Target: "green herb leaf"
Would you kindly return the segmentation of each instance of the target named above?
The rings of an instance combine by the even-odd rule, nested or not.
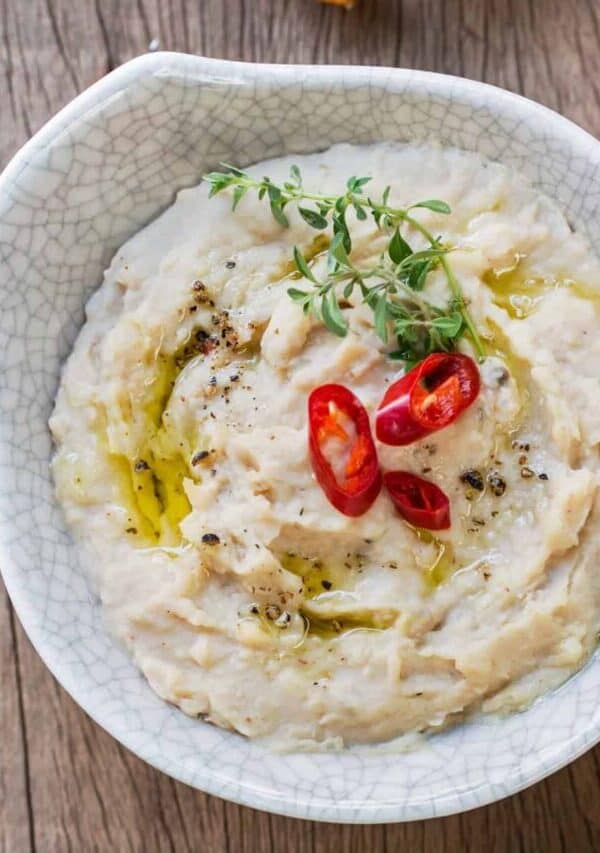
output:
[[[280,201],[271,201],[270,204],[271,211],[274,218],[278,224],[285,228],[289,227],[289,222],[286,215],[283,211]]]
[[[223,168],[227,169],[230,174],[236,177],[248,177],[247,173],[237,167],[232,165],[225,162],[221,162],[220,164]]]
[[[295,302],[304,302],[305,300],[310,298],[309,294],[305,291],[300,290],[295,288],[289,288],[287,291],[288,296]]]
[[[290,169],[290,175],[293,181],[299,189],[302,185],[302,179],[300,170],[297,165],[292,165]]]
[[[395,264],[399,264],[414,253],[408,243],[403,238],[398,229],[396,229],[392,238],[388,246],[388,253],[391,259]]]
[[[298,210],[303,219],[312,227],[319,230],[326,228],[328,224],[327,220],[324,216],[317,212],[308,208],[298,207]]]
[[[451,208],[446,202],[439,200],[433,199],[420,202],[411,206],[414,208],[425,208],[438,213],[447,214],[451,214]]]
[[[407,281],[410,288],[416,291],[422,291],[425,285],[427,276],[431,268],[432,264],[432,260],[426,260],[417,262],[411,266]]]
[[[315,284],[318,283],[307,263],[302,253],[297,246],[294,246],[293,253],[294,261],[297,269],[303,277],[311,281]]]
[[[463,324],[463,319],[460,313],[455,312],[448,315],[444,315],[437,317],[432,320],[432,326],[448,338],[454,338],[461,332]]]
[[[240,201],[247,191],[248,188],[243,186],[237,186],[234,190],[233,195],[232,210],[236,211],[235,210]]]
[[[343,290],[343,295],[345,299],[349,299],[353,292],[355,282],[354,280],[350,280],[345,286]]]
[[[323,298],[321,305],[321,309],[323,320],[327,328],[339,337],[345,337],[347,333],[347,322],[340,309],[334,290],[330,289]]]
[[[350,253],[352,246],[350,235],[345,218],[345,211],[333,217],[333,230],[335,235],[341,234],[344,247],[347,253]]]
[[[362,194],[362,187],[372,179],[369,177],[362,177],[360,178],[353,176],[348,179],[348,180],[346,185],[348,192],[355,194]]]
[[[345,269],[349,269],[351,266],[344,244],[344,232],[338,231],[335,235],[330,244],[328,252],[329,256],[334,259],[336,263]]]

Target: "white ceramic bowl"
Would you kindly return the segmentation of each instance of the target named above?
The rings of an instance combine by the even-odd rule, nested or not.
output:
[[[222,160],[243,164],[286,153],[313,151],[343,140],[360,142],[433,138],[498,160],[521,171],[554,198],[600,251],[600,144],[585,132],[543,107],[495,88],[465,80],[413,71],[375,68],[267,66],[223,62],[160,52],[136,59],[96,83],[49,122],[13,159],[0,181],[0,563],[11,598],[32,642],[58,680],[96,721],[140,757],[173,776],[213,794],[273,812],[333,821],[384,822],[439,816],[485,804],[519,790],[570,761],[600,739],[600,660],[594,659],[568,683],[525,712],[500,721],[475,721],[436,737],[414,752],[403,754],[361,749],[337,754],[271,755],[239,736],[190,719],[155,697],[126,655],[105,632],[97,602],[55,502],[48,466],[52,448],[47,423],[62,363],[83,320],[83,307],[117,246],[169,205],[178,189],[197,182],[204,171]]]

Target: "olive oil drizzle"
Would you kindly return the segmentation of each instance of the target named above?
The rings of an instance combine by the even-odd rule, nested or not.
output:
[[[436,548],[436,554],[433,560],[426,568],[423,575],[423,579],[427,589],[432,591],[448,580],[459,567],[456,560],[452,543],[443,541],[428,530],[409,525],[419,542],[432,545]]]
[[[179,545],[183,539],[179,525],[192,509],[184,489],[184,479],[192,476],[189,461],[192,450],[192,442],[174,434],[165,417],[176,381],[187,365],[199,355],[200,351],[193,343],[193,332],[189,339],[173,353],[160,352],[156,358],[154,380],[148,387],[148,396],[142,407],[145,419],[145,437],[134,459],[122,454],[112,454],[112,460],[119,475],[127,504],[132,507],[136,516],[136,532],[141,543]]]
[[[361,555],[354,555],[344,561],[324,561],[315,557],[305,557],[288,551],[279,557],[282,567],[302,578],[306,606],[299,609],[307,625],[307,633],[325,639],[331,639],[349,631],[358,629],[383,630],[395,622],[397,614],[393,609],[371,610],[360,608],[346,612],[343,616],[330,618],[316,614],[308,603],[323,594],[344,591],[352,592],[354,576],[359,570],[362,560]]]
[[[593,303],[596,309],[600,309],[600,292],[580,282],[568,277],[542,276],[526,272],[524,255],[517,255],[511,265],[501,269],[489,269],[481,278],[491,292],[494,303],[505,311],[513,319],[519,320],[524,319],[533,314],[541,302],[549,293],[561,289],[568,289],[579,298]]]

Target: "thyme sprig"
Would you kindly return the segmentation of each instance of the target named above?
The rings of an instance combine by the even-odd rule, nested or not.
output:
[[[290,287],[287,294],[305,310],[320,318],[329,330],[341,337],[347,335],[348,323],[343,308],[356,289],[373,312],[375,330],[383,342],[388,344],[390,329],[397,339],[397,347],[389,356],[413,365],[432,352],[454,350],[461,335],[468,334],[478,357],[483,357],[483,347],[460,286],[448,260],[449,248],[412,214],[415,209],[422,208],[449,215],[451,209],[443,200],[427,199],[402,209],[389,205],[390,187],[385,189],[379,203],[366,195],[364,189],[370,177],[349,177],[343,195],[333,196],[308,192],[304,187],[301,173],[297,166],[291,167],[289,180],[278,186],[268,177],[258,180],[235,166],[222,164],[227,171],[209,173],[203,177],[210,185],[210,197],[228,188],[233,188],[233,210],[249,190],[257,191],[259,199],[267,198],[274,219],[283,227],[290,226],[285,208],[295,202],[300,215],[313,229],[323,230],[332,225],[333,235],[327,254],[327,274],[319,280],[298,246],[293,251],[295,265],[299,273],[313,288],[307,289]],[[352,240],[346,217],[351,210],[361,222],[371,215],[378,228],[390,238],[376,265],[362,269],[351,261]],[[438,266],[445,274],[451,296],[447,304],[440,308],[423,295],[429,273]],[[428,245],[426,249],[414,251],[400,231],[402,226],[408,226],[422,235]]]

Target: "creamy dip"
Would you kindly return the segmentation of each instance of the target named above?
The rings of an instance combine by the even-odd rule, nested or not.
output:
[[[377,198],[391,184],[390,204],[405,206],[425,198],[443,198],[453,208],[450,216],[420,209],[414,215],[453,249],[449,256],[489,355],[481,365],[482,390],[476,402],[451,426],[407,447],[377,446],[382,468],[410,470],[436,482],[451,499],[452,527],[437,534],[413,528],[400,518],[385,491],[361,517],[349,518],[332,508],[313,476],[307,448],[306,397],[318,385],[334,381],[352,389],[372,416],[386,387],[402,373],[373,329],[373,313],[355,297],[344,309],[350,332],[341,340],[291,302],[286,292],[294,278],[290,248],[298,244],[317,274],[324,268],[327,233],[319,235],[289,206],[290,228],[278,226],[265,203],[248,193],[233,213],[227,192],[209,201],[206,184],[180,192],[174,205],[119,250],[87,308],[87,319],[63,373],[51,426],[58,447],[53,466],[58,494],[71,528],[84,545],[111,628],[125,643],[156,693],[188,713],[281,747],[339,746],[434,730],[476,711],[508,712],[523,707],[580,667],[596,644],[600,612],[598,500],[600,265],[557,208],[519,175],[473,154],[436,146],[382,144],[364,147],[341,145],[323,153],[264,162],[248,171],[283,182],[293,162],[300,166],[306,188],[338,195],[350,175],[370,175],[369,194]],[[354,261],[362,265],[377,257],[386,242],[371,220],[351,221]],[[446,299],[446,279],[438,269],[428,278],[427,293]],[[420,234],[405,231],[413,246],[425,247]]]

